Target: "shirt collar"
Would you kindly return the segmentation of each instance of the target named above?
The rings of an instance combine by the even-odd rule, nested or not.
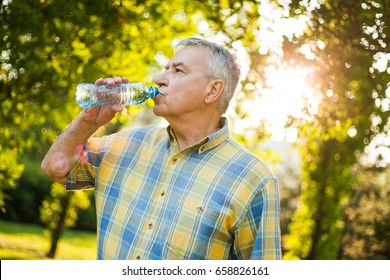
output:
[[[217,131],[213,133],[202,139],[189,148],[193,148],[200,154],[217,146],[227,139],[229,135],[228,126],[228,120],[224,117],[222,117],[220,121],[220,129]],[[174,135],[172,127],[169,125],[167,128],[168,135],[170,140],[170,144],[172,148],[173,147],[177,146],[177,143],[175,138]]]

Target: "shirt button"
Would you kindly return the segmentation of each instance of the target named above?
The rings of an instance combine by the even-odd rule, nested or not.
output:
[[[200,152],[203,152],[205,148],[203,147],[205,146],[201,146],[199,149]]]
[[[138,257],[137,255],[136,260],[140,260],[141,259],[139,255]]]
[[[161,192],[161,196],[164,196],[165,195],[165,191],[163,189]]]
[[[177,158],[174,158],[172,161],[173,165],[174,164],[177,162]]]
[[[152,223],[149,223],[148,226],[149,229],[152,229],[153,225]]]

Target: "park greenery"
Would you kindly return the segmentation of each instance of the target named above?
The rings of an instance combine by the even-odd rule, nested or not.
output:
[[[295,146],[299,151],[302,164],[293,168],[299,171],[299,180],[289,180],[290,176],[279,178],[282,200],[283,259],[390,259],[390,170],[389,163],[390,129],[390,0],[320,0],[314,1],[278,0],[191,0],[164,1],[150,0],[2,0],[0,11],[2,53],[0,59],[0,219],[44,225],[51,230],[52,249],[44,254],[55,258],[56,245],[66,227],[75,226],[80,229],[95,230],[93,191],[65,192],[62,186],[47,179],[40,170],[40,162],[58,134],[72,121],[81,109],[77,107],[74,98],[75,87],[82,82],[94,82],[98,77],[125,76],[131,80],[152,83],[154,75],[160,72],[173,53],[172,46],[181,39],[191,36],[199,36],[220,42],[236,53],[243,65],[243,77],[229,115],[232,125],[251,120],[252,113],[245,104],[255,101],[270,89],[268,81],[271,69],[305,69],[305,80],[310,89],[310,96],[302,95],[303,107],[290,113],[284,127],[297,132]],[[263,152],[259,145],[270,136],[268,120],[259,120],[234,137],[266,161],[273,161],[277,156]],[[109,124],[101,130],[99,134],[111,133],[135,123],[148,123],[157,121],[151,115],[152,101],[144,106],[128,107]],[[301,23],[296,30],[287,29],[293,23]]]
[[[0,260],[47,260],[52,259],[46,256],[46,250],[51,247],[50,235],[48,230],[39,225],[22,223],[0,220]],[[61,241],[56,251],[55,259],[60,260],[93,260],[96,256],[97,251],[96,244],[96,235],[92,232],[76,230],[77,229],[66,229],[62,235]]]

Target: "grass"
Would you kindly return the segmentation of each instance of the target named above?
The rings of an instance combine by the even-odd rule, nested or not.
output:
[[[49,259],[45,256],[50,247],[50,236],[48,230],[42,227],[35,225],[17,223],[0,220],[0,260],[44,260]],[[84,231],[70,230],[66,230],[60,240],[58,245],[55,259],[64,260],[96,260],[96,234]]]

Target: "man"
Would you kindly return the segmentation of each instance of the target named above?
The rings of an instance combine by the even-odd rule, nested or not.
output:
[[[265,163],[239,145],[229,137],[227,120],[221,116],[226,110],[238,83],[240,72],[233,56],[226,49],[205,40],[190,38],[180,42],[178,51],[166,66],[166,71],[157,76],[154,81],[159,87],[159,93],[154,99],[154,113],[165,118],[169,123],[168,128],[146,127],[127,130],[101,138],[91,138],[98,128],[109,122],[122,107],[117,105],[84,109],[54,143],[42,163],[42,170],[51,178],[66,185],[68,190],[95,188],[98,228],[98,259],[281,259],[279,217],[280,213],[277,181]],[[98,79],[95,83],[112,85],[129,82],[127,78]],[[84,161],[74,153],[82,150],[86,156]]]

